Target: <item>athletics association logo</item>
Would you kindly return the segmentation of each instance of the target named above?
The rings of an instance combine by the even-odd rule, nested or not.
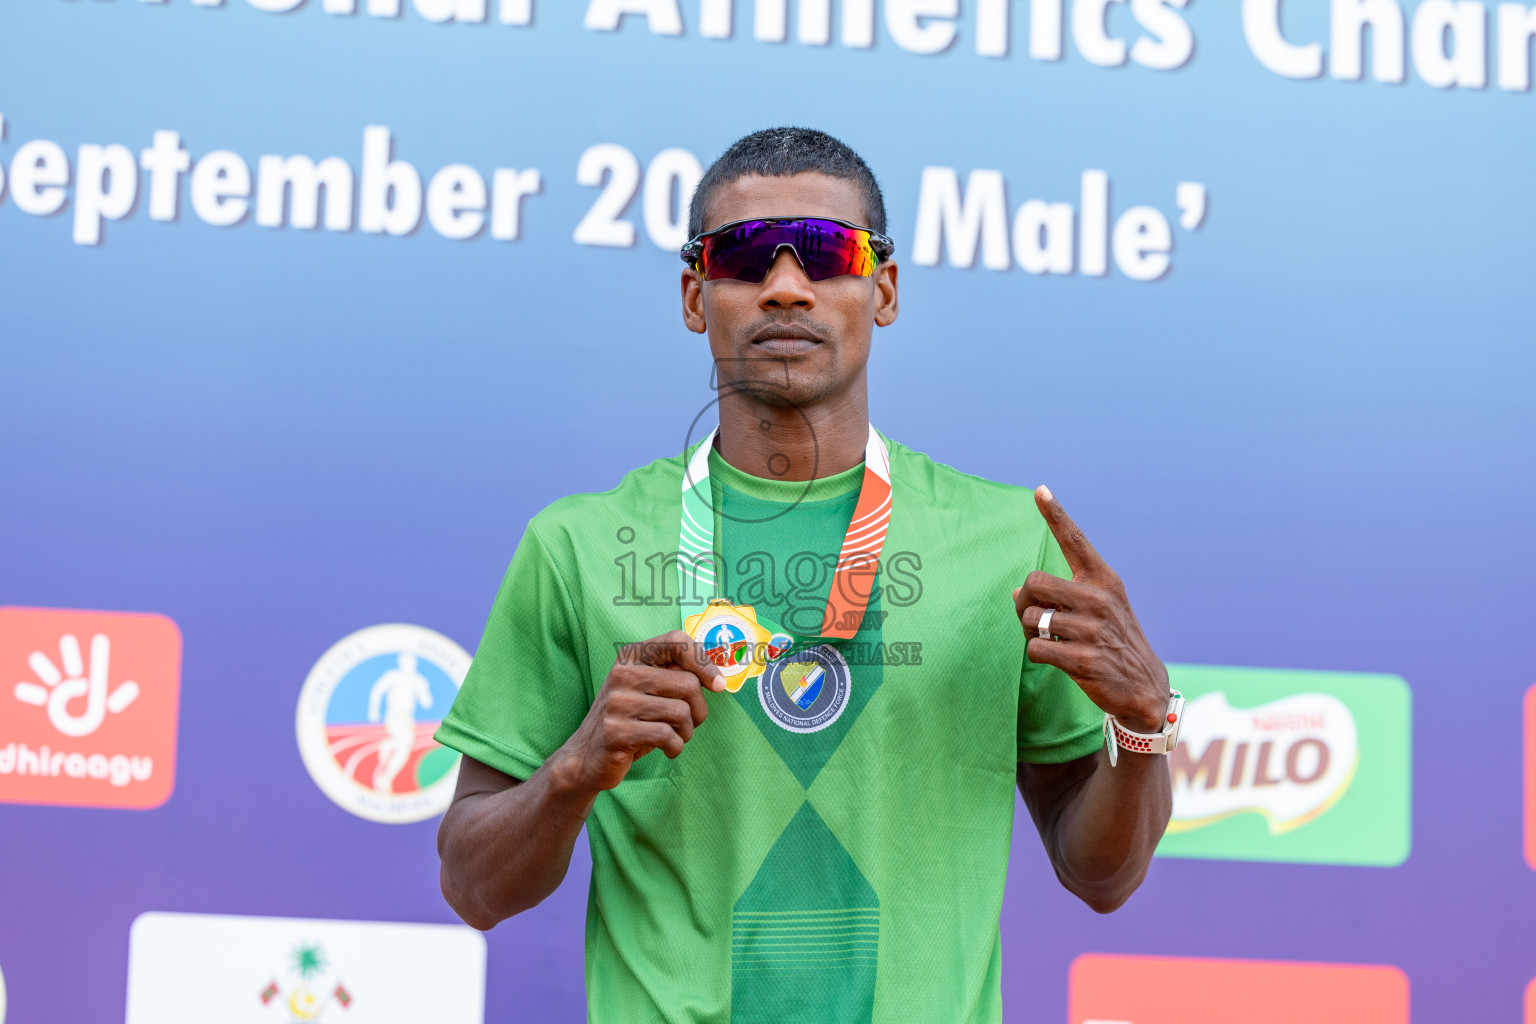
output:
[[[812,733],[827,728],[838,719],[848,704],[851,682],[849,666],[834,646],[824,644],[810,647],[783,657],[769,664],[758,682],[758,693],[761,705],[769,718],[788,731],[799,733]]]
[[[470,656],[454,641],[430,629],[405,623],[372,626],[351,634],[326,651],[306,677],[298,702],[296,730],[301,757],[312,778],[326,795],[345,810],[371,821],[392,824],[415,823],[441,814],[451,802],[460,755],[438,744],[432,736],[450,706],[470,665]]]
[[[464,926],[149,912],[133,921],[129,942],[127,1024],[201,1024],[211,1021],[257,1024],[398,1024],[482,1024],[486,949],[484,937]]]
[[[703,645],[706,656],[721,668],[727,691],[736,693],[748,679],[757,677],[763,672],[772,641],[779,639],[758,623],[755,610],[749,605],[736,606],[720,598],[709,602],[704,611],[684,619],[684,630]],[[789,642],[785,636],[782,646],[787,646]]]
[[[174,622],[161,615],[10,607],[0,609],[0,802],[142,809],[158,807],[170,797],[174,782],[182,636]]]

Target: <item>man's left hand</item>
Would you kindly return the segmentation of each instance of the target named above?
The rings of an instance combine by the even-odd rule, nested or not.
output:
[[[1160,732],[1170,696],[1167,670],[1150,646],[1130,606],[1123,584],[1061,507],[1046,486],[1035,490],[1034,499],[1073,573],[1069,581],[1036,569],[1014,593],[1015,606],[1028,639],[1027,654],[1032,662],[1052,665],[1066,672],[1099,708],[1117,717],[1127,728],[1144,733]],[[1038,636],[1040,619],[1047,609],[1054,609],[1048,625],[1052,640]]]

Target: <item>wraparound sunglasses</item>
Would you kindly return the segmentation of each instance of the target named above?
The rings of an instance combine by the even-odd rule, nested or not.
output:
[[[879,262],[892,256],[895,244],[887,236],[848,222],[825,218],[792,217],[784,218],[750,219],[729,223],[691,239],[681,250],[682,259],[701,273],[706,281],[729,279],[761,284],[782,247],[790,247],[810,280],[819,281],[843,275],[871,276]]]

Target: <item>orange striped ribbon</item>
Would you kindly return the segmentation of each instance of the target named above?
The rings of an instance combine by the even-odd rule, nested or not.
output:
[[[859,498],[838,558],[822,624],[822,636],[838,639],[851,639],[857,632],[867,610],[892,509],[889,456],[886,444],[872,425],[868,429],[864,474]],[[679,578],[679,601],[686,622],[691,604],[701,605],[719,594],[716,573],[718,555],[714,547],[714,515],[704,496],[708,491],[708,457],[714,438],[713,430],[688,458],[682,482],[682,512],[677,569]]]

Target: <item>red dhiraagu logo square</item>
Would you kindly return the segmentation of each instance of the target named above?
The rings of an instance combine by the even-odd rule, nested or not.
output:
[[[172,619],[152,614],[4,607],[0,609],[0,802],[150,810],[169,799],[174,785],[182,635]]]
[[[1409,982],[1403,971],[1391,966],[1086,954],[1075,959],[1070,970],[1069,1024],[1288,1024],[1409,1024]],[[1148,993],[1165,993],[1167,998],[1149,998]]]
[[[1524,703],[1524,822],[1525,858],[1531,868],[1536,870],[1536,684],[1526,692]],[[1528,1021],[1533,1019],[1528,1014]]]

